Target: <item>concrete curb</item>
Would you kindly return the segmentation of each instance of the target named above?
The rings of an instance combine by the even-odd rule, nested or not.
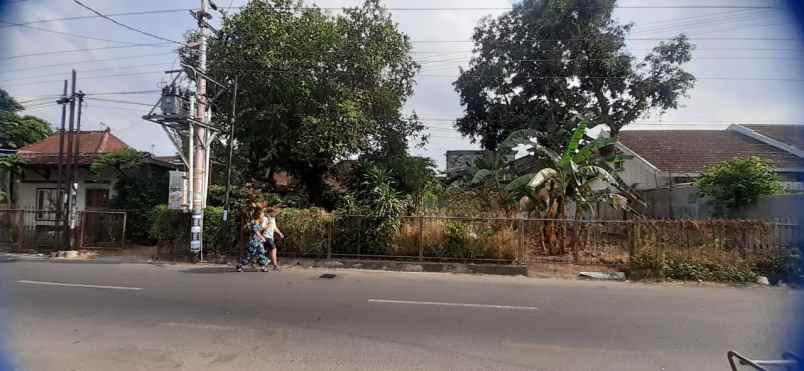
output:
[[[317,268],[342,269],[359,269],[404,272],[455,273],[474,274],[485,274],[510,276],[528,276],[528,267],[524,265],[444,263],[440,262],[416,262],[369,260],[350,260],[346,259],[336,260],[301,258],[283,258],[279,260],[283,266],[297,266]],[[128,256],[124,257],[65,258],[53,258],[45,256],[33,256],[25,254],[4,254],[4,261],[42,261],[58,263],[84,263],[107,264],[150,264],[157,265],[164,264],[171,265],[177,262],[154,260],[148,258],[132,257]],[[220,265],[223,261],[209,262]]]
[[[526,265],[480,264],[447,263],[437,262],[415,262],[393,261],[349,260],[326,260],[299,258],[286,258],[280,260],[283,265],[293,265],[316,268],[355,269],[377,270],[403,272],[457,273],[502,275],[513,276],[521,275],[527,276],[528,270]]]

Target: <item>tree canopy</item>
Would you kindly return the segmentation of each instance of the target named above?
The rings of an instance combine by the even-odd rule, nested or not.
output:
[[[751,205],[757,202],[761,197],[776,194],[782,189],[779,177],[776,173],[773,164],[758,157],[753,156],[745,158],[738,158],[712,166],[698,179],[697,184],[701,194],[712,199],[717,213],[722,214],[727,210]]]
[[[663,111],[677,108],[678,102],[694,85],[694,76],[682,69],[682,65],[690,61],[693,47],[683,34],[655,46],[652,52],[640,60],[626,50],[626,38],[633,24],[620,24],[611,18],[616,0],[524,0],[510,11],[497,18],[485,18],[476,28],[473,38],[475,43],[474,54],[469,66],[454,83],[467,113],[457,121],[457,127],[462,134],[480,142],[485,149],[493,150],[514,131],[532,128],[543,133],[542,144],[559,151],[570,137],[575,116],[581,114],[592,122],[609,126],[612,136],[616,137],[621,128],[655,110]]]
[[[405,153],[410,139],[420,137],[423,127],[415,116],[406,117],[401,112],[405,101],[413,92],[414,76],[419,68],[410,54],[411,44],[377,0],[368,0],[360,7],[344,9],[341,15],[331,15],[320,9],[293,0],[271,0],[248,3],[241,12],[224,21],[220,37],[210,41],[209,73],[218,80],[238,79],[237,127],[235,137],[236,165],[245,179],[270,182],[273,172],[285,170],[298,177],[315,204],[323,192],[322,175],[338,160],[369,153]],[[218,107],[215,121],[225,125],[229,122],[230,108]],[[185,58],[192,62],[193,52],[185,50]],[[224,93],[218,102],[228,102],[228,93]]]
[[[4,90],[0,88],[0,148],[9,149],[17,149],[44,139],[53,134],[52,130],[49,123],[37,117],[29,115],[18,115],[18,111],[24,110],[24,106],[19,103]]]

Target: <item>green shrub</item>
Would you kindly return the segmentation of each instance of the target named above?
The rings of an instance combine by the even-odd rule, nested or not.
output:
[[[284,252],[291,251],[303,255],[322,256],[326,255],[327,249],[329,228],[332,216],[324,211],[316,208],[306,209],[295,209],[289,208],[283,210],[278,219],[277,224],[286,237],[281,247]]]
[[[756,280],[757,275],[754,264],[750,259],[746,259],[733,252],[715,251],[671,251],[665,253],[663,257],[660,255],[651,253],[638,255],[631,260],[631,270],[640,272],[647,277],[680,280],[727,282],[752,282]]]
[[[172,242],[189,241],[190,223],[191,218],[190,214],[177,210],[171,210],[165,205],[157,205],[150,214],[150,218],[152,221],[149,231],[150,238],[162,242]],[[210,249],[217,247],[232,236],[236,235],[236,231],[225,232],[225,224],[222,219],[223,213],[223,208],[219,207],[209,207],[205,209],[204,222],[204,231],[203,236],[205,246]]]
[[[801,260],[801,256],[797,250],[790,250],[780,251],[778,254],[770,254],[754,258],[755,269],[757,273],[768,277],[770,282],[776,285],[779,281],[790,282],[800,282],[802,279]]]

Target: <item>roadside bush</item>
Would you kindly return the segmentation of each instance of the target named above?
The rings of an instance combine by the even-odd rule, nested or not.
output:
[[[752,259],[746,259],[733,252],[719,251],[667,251],[663,256],[651,253],[637,255],[631,259],[631,268],[633,272],[637,272],[642,276],[634,278],[660,278],[676,280],[693,280],[742,283],[755,281],[757,277],[756,267]]]
[[[777,254],[771,254],[754,258],[755,271],[759,274],[767,277],[772,284],[776,284],[780,281],[787,282],[795,282],[797,283],[802,281],[801,256],[799,252],[791,249],[783,251]]]
[[[431,257],[454,259],[492,259],[509,260],[513,259],[514,249],[518,242],[516,232],[509,226],[496,226],[478,225],[461,221],[428,220],[422,223],[421,237],[424,256]],[[400,230],[394,240],[395,253],[399,255],[418,256],[418,246],[419,232],[418,221],[412,220]]]
[[[158,244],[169,245],[173,248],[181,248],[182,244],[189,243],[191,215],[182,211],[169,209],[166,205],[157,205],[150,214],[152,222],[149,232],[150,238],[156,240]],[[227,231],[226,225],[223,221],[223,207],[209,207],[205,209],[203,234],[205,251],[218,253],[237,237],[236,223],[230,223],[230,227]]]
[[[322,256],[326,255],[328,240],[329,226],[332,219],[332,216],[321,209],[314,208],[308,209],[295,209],[289,208],[283,210],[278,219],[277,224],[286,237],[281,247],[283,252],[291,251],[304,256]]]

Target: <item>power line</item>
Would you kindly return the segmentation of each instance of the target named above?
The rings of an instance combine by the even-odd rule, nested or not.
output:
[[[69,62],[45,65],[34,66],[30,67],[16,69],[12,70],[8,70],[0,71],[0,74],[10,73],[24,71],[42,69],[63,66],[71,66],[90,63],[101,62],[113,61],[120,60],[128,60],[146,57],[170,55],[174,54],[174,52],[163,52],[161,53],[155,53],[138,55],[117,57],[112,58],[94,59],[82,60],[74,62]]]
[[[614,6],[614,8],[621,9],[729,9],[735,10],[740,9],[746,10],[753,9],[780,9],[779,7],[771,6],[760,6],[714,5],[710,6],[704,5],[690,5],[642,6],[637,5],[633,6]],[[430,11],[434,12],[473,11],[499,11],[512,10],[512,7],[445,7],[423,8],[414,8],[394,7],[385,9],[388,11],[418,11],[423,12]],[[180,13],[189,11],[194,9],[186,8],[168,9],[112,13],[106,14],[107,17],[132,16],[176,13]],[[80,20],[101,17],[101,15],[89,15],[87,16],[77,16],[27,21],[20,23],[24,25],[39,23]],[[299,9],[343,10],[343,7],[303,7]],[[244,7],[225,7],[231,9],[241,9]],[[2,28],[12,26],[3,26]]]
[[[714,76],[707,76],[701,77],[695,76],[695,80],[719,80],[742,81],[770,81],[793,82],[797,83],[804,82],[804,79],[779,77],[777,78],[762,78],[740,77]],[[609,79],[614,80],[623,80],[633,78],[628,76],[580,76],[569,75],[565,76],[530,76],[530,78],[537,79],[600,79],[605,80]],[[461,76],[432,74],[421,74],[417,76],[426,77],[449,78],[458,78]],[[467,76],[473,78],[479,78],[479,76]]]
[[[157,63],[129,65],[108,67],[82,70],[82,72],[91,72],[104,71],[127,68],[149,67],[154,66],[162,66],[169,67],[171,63],[167,62],[161,62]],[[19,78],[12,79],[0,80],[0,83],[4,83],[16,81],[24,81],[32,79],[47,77],[59,76],[63,76],[65,73],[54,73],[50,74],[46,74],[31,76],[27,76]]]
[[[97,93],[86,93],[85,96],[96,96],[117,95],[140,95],[147,94],[160,93],[163,91],[158,89],[152,90],[130,91],[107,92]]]
[[[10,25],[23,27],[44,32],[56,34],[64,36],[79,38],[83,39],[115,43],[124,44],[137,44],[133,42],[107,39],[84,35],[70,33],[59,31],[43,28],[17,23],[0,20],[0,23],[4,23]]]
[[[150,71],[129,73],[116,74],[106,75],[102,75],[82,77],[81,81],[87,80],[107,78],[116,77],[121,77],[143,75],[157,73],[164,73],[164,70],[158,70],[154,71]],[[49,84],[58,83],[60,80],[48,80],[44,81],[40,81],[18,84],[13,83],[8,85],[17,87],[24,86],[36,85],[41,84]]]
[[[800,38],[760,37],[759,37],[688,37],[694,41],[783,41],[798,42],[803,40]],[[538,42],[580,41],[604,41],[610,38],[598,37],[596,38],[560,38],[548,39],[534,38],[521,40],[521,41]],[[463,40],[412,40],[412,42],[422,44],[458,43],[475,43],[475,40],[465,39]],[[668,41],[668,37],[625,37],[626,40],[637,41]]]
[[[104,50],[119,49],[137,47],[163,47],[168,43],[163,42],[159,43],[148,43],[128,45],[118,46],[100,47],[90,48],[76,49],[56,51],[42,52],[33,53],[0,58],[0,60],[7,60],[38,56],[58,54],[63,54],[81,52]]]
[[[78,0],[72,0],[77,4],[82,7],[92,12],[101,17],[129,30],[164,41],[171,42],[180,45],[185,45],[184,43],[162,37],[139,29],[130,26],[122,23],[86,5]]]
[[[139,11],[115,13],[110,13],[105,16],[124,16],[147,15],[187,12],[192,9],[184,8],[179,9],[167,9],[159,10]],[[77,16],[36,20],[22,22],[19,24],[24,25],[43,23],[69,21],[98,18],[98,15],[90,15],[86,16]],[[0,26],[0,29],[10,27],[14,27],[12,26]]]
[[[99,98],[88,98],[86,99],[97,101],[125,104],[136,105],[151,107],[155,106],[154,105],[153,103],[146,103],[130,101],[122,100],[111,99]]]

